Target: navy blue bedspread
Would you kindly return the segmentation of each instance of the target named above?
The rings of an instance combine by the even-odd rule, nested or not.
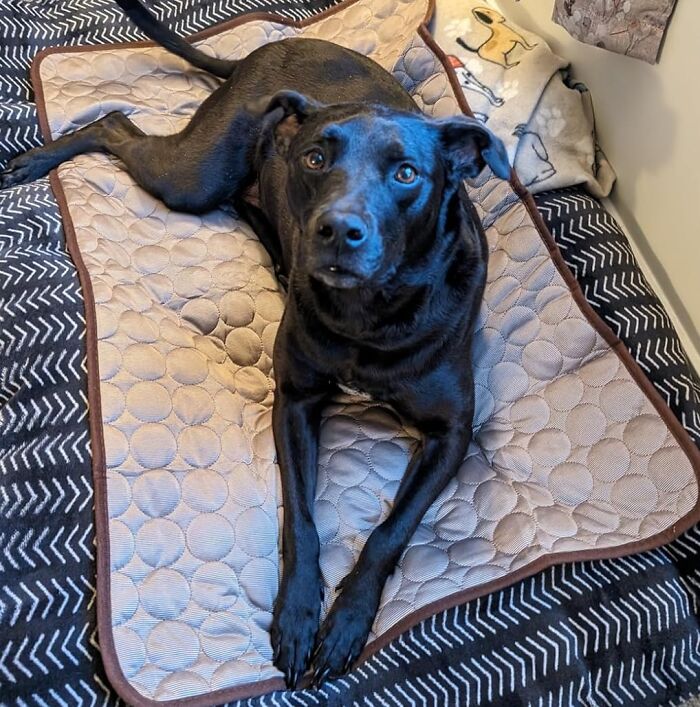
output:
[[[83,306],[75,270],[66,252],[60,217],[48,180],[0,192],[0,705],[117,705],[119,701],[103,671],[96,632],[91,465],[87,417]],[[672,705],[700,692],[700,528],[695,528],[665,548],[628,558],[552,568],[503,591],[436,615],[410,630],[349,675],[317,692],[278,693],[240,703],[254,705],[593,705]],[[601,204],[577,187],[537,195],[537,205],[591,303],[627,345],[694,439],[700,442],[700,405],[697,379],[689,367],[668,316],[637,267],[625,237]],[[41,143],[27,71],[33,55],[46,46],[124,41],[142,38],[111,0],[14,0],[0,4],[0,167],[12,156]],[[246,11],[262,9],[301,19],[331,3],[321,0],[163,0],[151,5],[178,32],[187,35]]]

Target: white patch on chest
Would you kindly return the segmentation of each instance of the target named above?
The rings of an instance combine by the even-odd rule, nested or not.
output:
[[[340,382],[337,383],[337,384],[341,391],[351,396],[360,398],[364,400],[372,400],[372,396],[367,393],[351,387]]]

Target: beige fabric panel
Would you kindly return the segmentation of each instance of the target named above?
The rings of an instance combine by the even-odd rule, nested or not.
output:
[[[108,483],[113,638],[121,670],[140,695],[159,701],[193,696],[280,676],[272,664],[268,631],[279,577],[278,540],[281,498],[270,422],[274,387],[271,354],[284,303],[265,252],[247,226],[222,209],[200,217],[172,212],[137,186],[115,159],[88,154],[60,168],[60,179],[96,302],[100,389]],[[431,508],[386,586],[371,637],[378,637],[432,602],[505,578],[554,553],[601,550],[647,539],[673,526],[697,505],[698,487],[692,466],[662,419],[617,356],[587,320],[555,266],[526,209],[509,184],[484,175],[469,190],[487,229],[490,252],[488,282],[475,340],[477,407],[474,442],[457,476]],[[386,516],[417,437],[388,408],[342,396],[326,410],[322,430],[316,519],[322,544],[321,565],[329,590],[324,612],[332,602],[334,585],[350,570],[372,528]],[[147,133],[168,133],[180,128],[218,82],[158,48],[118,48],[85,52],[49,54],[40,67],[51,132],[58,136],[116,109],[124,110]],[[428,10],[423,2],[361,0],[302,30],[257,20],[203,41],[219,57],[240,57],[262,43],[298,33],[330,39],[373,56],[399,77],[425,111],[442,116],[460,112],[444,69],[415,31]]]

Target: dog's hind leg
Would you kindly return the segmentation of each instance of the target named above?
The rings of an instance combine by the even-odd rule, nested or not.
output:
[[[192,129],[192,123],[180,133],[166,136],[150,136],[145,134],[121,112],[113,112],[75,132],[61,137],[43,147],[33,149],[11,160],[0,176],[0,189],[26,183],[46,175],[50,170],[80,154],[91,152],[105,152],[120,158],[137,183],[172,209],[196,213],[210,210],[246,186],[249,179],[250,157],[253,141],[245,141],[234,151],[229,144],[231,133],[252,135],[250,115],[242,111],[230,122],[229,129],[217,138],[216,134],[205,139]]]
[[[52,169],[80,154],[96,151],[109,152],[116,154],[125,139],[137,139],[145,136],[126,116],[117,112],[112,112],[104,117],[72,133],[62,136],[45,146],[32,149],[10,160],[5,170],[0,173],[0,187],[4,188],[27,183],[44,176]]]

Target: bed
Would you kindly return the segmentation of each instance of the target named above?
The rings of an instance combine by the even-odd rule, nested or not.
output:
[[[60,216],[46,180],[0,194],[3,246],[3,481],[0,511],[3,515],[0,601],[3,643],[0,647],[0,694],[8,704],[116,703],[117,699],[103,671],[95,633],[93,497],[87,411],[83,305],[72,262],[65,252]],[[322,692],[276,693],[247,702],[299,704],[406,704],[424,698],[475,704],[550,703],[676,704],[699,691],[696,557],[700,543],[698,529],[691,529],[677,540],[657,550],[625,558],[556,566],[503,590],[431,616],[392,641],[345,678]],[[698,440],[697,386],[666,315],[636,267],[623,235],[598,202],[576,186],[536,196],[537,206],[591,302],[625,342],[689,432]],[[1,113],[7,122],[2,144],[8,156],[39,141],[32,104],[26,99],[27,33],[41,34],[43,21],[22,7],[6,13],[8,24],[17,30],[18,45],[7,44],[6,61],[16,64],[16,76],[8,72]],[[52,25],[67,28],[64,39],[53,35],[49,45],[131,39],[109,8],[95,4],[67,20],[56,7]],[[231,15],[234,10],[199,4],[200,10],[186,10],[177,29],[189,33]],[[611,268],[629,274],[619,291],[605,279]],[[293,16],[306,16],[314,7],[286,7]],[[631,328],[625,312],[640,312]]]

